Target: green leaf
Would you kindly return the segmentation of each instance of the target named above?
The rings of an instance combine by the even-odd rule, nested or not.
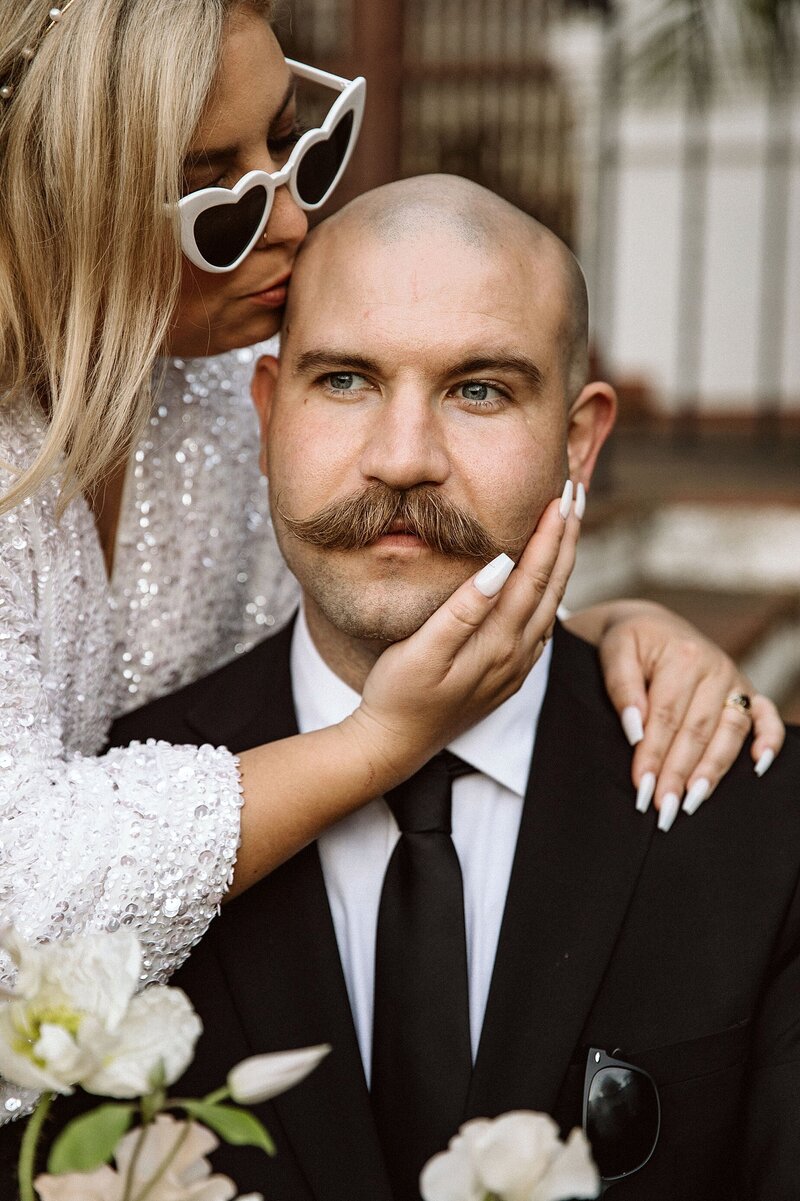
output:
[[[136,1110],[134,1105],[104,1104],[91,1112],[75,1119],[68,1124],[55,1141],[48,1160],[48,1172],[52,1174],[71,1172],[88,1172],[110,1161],[119,1141],[131,1126]]]
[[[181,1102],[182,1107],[194,1118],[210,1128],[225,1141],[233,1145],[257,1146],[271,1156],[275,1154],[275,1146],[267,1130],[257,1118],[246,1110],[236,1108],[232,1106],[211,1104],[203,1101],[186,1101]]]

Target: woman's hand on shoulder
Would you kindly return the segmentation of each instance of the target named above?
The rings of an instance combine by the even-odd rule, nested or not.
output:
[[[682,618],[652,602],[624,600],[605,604],[574,615],[568,623],[575,631],[598,645],[606,686],[629,740],[635,747],[631,774],[637,790],[637,808],[644,813],[653,799],[659,814],[659,828],[669,829],[680,811],[695,813],[736,760],[747,737],[753,732],[751,752],[756,775],[764,775],[783,745],[786,730],[775,706],[767,697],[757,694],[752,683],[723,651]],[[750,710],[730,699],[735,697],[749,698]]]

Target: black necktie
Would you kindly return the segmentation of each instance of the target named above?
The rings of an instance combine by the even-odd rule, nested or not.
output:
[[[451,779],[474,770],[446,750],[433,758],[417,774],[385,796],[402,831],[385,874],[377,925],[371,1089],[373,1108],[395,1201],[419,1201],[418,1175],[427,1159],[445,1148],[463,1120],[471,1069],[467,963],[462,876],[451,834]]]

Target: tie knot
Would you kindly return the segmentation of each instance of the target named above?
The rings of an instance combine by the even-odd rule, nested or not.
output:
[[[402,833],[451,832],[451,786],[453,778],[475,770],[451,752],[445,750],[437,754],[409,779],[388,793],[385,798],[393,813]]]

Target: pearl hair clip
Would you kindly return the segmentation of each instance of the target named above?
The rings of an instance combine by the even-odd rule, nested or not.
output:
[[[49,21],[35,46],[27,45],[22,48],[19,56],[26,62],[30,62],[35,56],[36,50],[46,35],[56,26],[60,23],[64,15],[74,2],[74,0],[65,0],[60,6],[51,8],[48,13]],[[14,93],[14,84],[5,84],[0,89],[0,98],[4,101],[10,100]]]

